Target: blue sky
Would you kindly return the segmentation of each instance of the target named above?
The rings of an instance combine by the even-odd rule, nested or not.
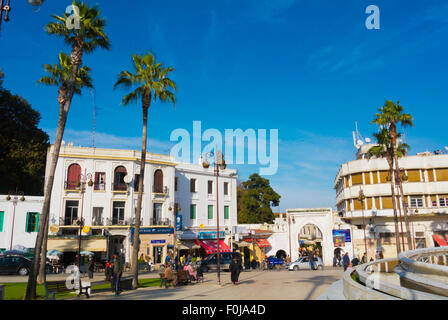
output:
[[[133,105],[125,108],[120,105],[124,90],[112,90],[117,74],[122,70],[131,68],[130,54],[152,51],[161,62],[176,68],[173,78],[178,85],[177,106],[154,104],[149,113],[149,151],[166,154],[172,143],[168,140],[173,129],[184,128],[191,132],[194,120],[201,120],[203,130],[214,127],[224,133],[224,129],[279,129],[279,169],[276,175],[267,177],[282,197],[278,210],[295,207],[334,206],[335,200],[333,181],[340,164],[355,158],[351,135],[356,120],[360,131],[366,137],[377,130],[370,122],[377,109],[386,99],[399,100],[415,118],[415,127],[406,130],[406,140],[412,146],[411,153],[440,149],[447,145],[446,134],[448,43],[448,4],[443,1],[428,1],[296,0],[261,0],[179,1],[121,1],[87,1],[91,4],[98,3],[107,21],[106,31],[112,43],[111,51],[99,51],[84,57],[84,63],[91,68],[95,86],[97,111],[96,124],[96,147],[141,149],[141,106]],[[23,0],[12,2],[11,21],[2,24],[0,43],[0,66],[5,72],[5,87],[25,97],[42,115],[40,126],[54,138],[58,109],[56,88],[38,86],[35,81],[43,74],[43,63],[56,63],[59,50],[70,52],[61,39],[46,34],[43,29],[51,14],[62,14],[70,1],[46,1],[37,12]],[[93,103],[92,92],[87,91],[73,100],[64,140],[91,147]],[[373,3],[380,8],[381,30],[367,30],[365,8]],[[257,165],[238,166],[240,180],[259,170]]]

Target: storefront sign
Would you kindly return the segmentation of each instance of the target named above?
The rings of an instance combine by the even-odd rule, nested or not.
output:
[[[333,241],[336,247],[337,246],[344,246],[345,244],[345,242],[351,242],[351,238],[350,229],[341,229],[339,230],[333,230]]]
[[[166,243],[166,240],[151,240],[151,244],[162,244]]]
[[[180,215],[176,215],[175,224],[175,230],[177,231],[181,231],[182,229],[182,216]]]
[[[198,239],[217,239],[217,232],[215,231],[204,232],[200,231],[202,232],[198,232]],[[220,231],[219,235],[220,239],[226,238],[225,237],[225,231]]]
[[[172,228],[154,227],[156,228],[140,228],[140,230],[139,234],[170,234],[174,233],[174,229]],[[132,245],[133,242],[133,235],[134,237],[135,228],[131,228],[130,237],[130,241]]]

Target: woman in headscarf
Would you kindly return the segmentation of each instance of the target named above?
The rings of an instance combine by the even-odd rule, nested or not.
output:
[[[235,285],[238,284],[238,280],[242,267],[241,263],[235,255],[233,258],[233,259],[230,264],[231,280]]]

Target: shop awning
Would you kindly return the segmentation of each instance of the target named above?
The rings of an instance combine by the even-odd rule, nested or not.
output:
[[[203,247],[207,254],[216,253],[217,251],[217,241],[215,240],[196,240],[196,244],[201,245],[199,246]],[[219,246],[220,252],[231,252],[230,248],[223,240],[219,240]]]
[[[239,247],[249,247],[250,245],[251,244],[245,241],[241,241],[239,242],[235,242],[235,244]]]
[[[64,252],[76,252],[78,249],[78,239],[48,239],[47,246],[47,251],[54,250],[58,250]],[[81,243],[81,251],[102,252],[107,252],[107,239],[93,239],[85,240],[83,239]]]
[[[197,244],[193,241],[182,241],[180,245],[179,244],[179,249],[182,250],[199,249],[200,247],[201,246]]]
[[[270,247],[272,247],[271,246],[270,242],[266,239],[262,238],[253,238],[251,239],[245,239],[245,241],[254,242],[261,248]]]
[[[433,235],[433,238],[436,243],[440,246],[448,246],[448,242],[440,235]]]

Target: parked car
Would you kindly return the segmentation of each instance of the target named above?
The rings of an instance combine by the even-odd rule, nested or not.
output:
[[[32,261],[29,259],[19,255],[5,255],[0,257],[0,274],[12,274],[27,275],[31,269]]]
[[[267,266],[268,266],[269,269],[279,269],[284,263],[284,259],[275,257],[269,257],[268,260],[269,261]]]
[[[230,267],[230,264],[233,259],[233,257],[237,257],[238,261],[242,263],[242,258],[240,253],[238,252],[222,252],[224,253],[220,253],[220,270],[228,271]],[[217,255],[215,252],[214,254],[210,254],[206,259],[200,261],[200,267],[202,268],[203,272],[216,271],[217,271]]]
[[[297,260],[286,265],[286,268],[291,271],[291,270],[295,271],[302,270],[311,270],[311,266],[310,264],[309,257],[302,257]],[[323,265],[322,261],[320,257],[314,257],[313,262],[314,260],[314,265],[318,270],[322,270],[323,269]]]

